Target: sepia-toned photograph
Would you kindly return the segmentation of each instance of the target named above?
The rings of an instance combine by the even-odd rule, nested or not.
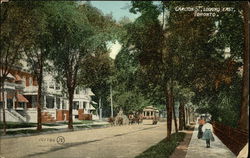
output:
[[[0,158],[244,158],[248,158],[249,126],[249,17],[250,3],[246,1],[113,1],[49,0],[45,1],[33,0],[0,0],[0,154]]]

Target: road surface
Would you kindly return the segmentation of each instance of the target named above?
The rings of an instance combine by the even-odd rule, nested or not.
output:
[[[76,158],[132,158],[138,155],[147,149],[151,146],[157,143],[166,137],[167,133],[166,122],[162,122],[155,125],[131,125],[119,126],[104,128],[87,130],[70,132],[48,134],[25,137],[11,138],[2,138],[0,143],[1,147],[0,156],[7,158]]]

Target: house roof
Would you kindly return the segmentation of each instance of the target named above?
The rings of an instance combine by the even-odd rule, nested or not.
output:
[[[144,108],[143,111],[156,111],[157,113],[158,109],[152,106],[148,106]]]
[[[16,95],[17,99],[17,102],[23,102],[28,103],[29,102],[22,94],[18,94]]]
[[[94,101],[91,101],[92,104],[98,104]]]
[[[17,74],[14,75],[16,81],[22,81],[21,77]]]
[[[15,78],[10,72],[7,76],[8,78],[15,79]]]
[[[17,94],[16,96],[17,102],[26,102],[24,103],[30,102],[21,94]],[[13,93],[8,93],[7,96],[8,99],[13,99],[14,95]],[[2,101],[2,97],[0,94],[0,101]]]

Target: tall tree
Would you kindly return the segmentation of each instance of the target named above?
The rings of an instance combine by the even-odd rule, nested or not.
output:
[[[103,16],[94,9],[86,4],[82,5],[78,5],[73,2],[61,2],[56,4],[59,6],[55,9],[56,15],[56,19],[50,23],[52,31],[53,39],[54,51],[52,55],[53,62],[59,76],[63,78],[62,80],[67,89],[69,101],[69,121],[68,128],[73,130],[72,121],[72,105],[73,101],[74,91],[79,82],[79,73],[80,67],[84,60],[87,55],[94,54],[98,53],[98,51],[105,46],[106,41],[110,40],[111,36],[108,32],[103,29],[97,29],[100,24],[105,29],[101,20],[105,20],[105,18],[98,19],[98,17],[94,21],[93,17]]]
[[[236,86],[239,78],[237,73],[240,63],[237,59],[241,56],[242,44],[242,35],[241,24],[242,19],[239,11],[238,2],[194,2],[190,3],[176,2],[166,2],[165,5],[168,9],[169,13],[167,29],[169,32],[167,42],[170,47],[176,56],[173,57],[175,71],[174,76],[174,80],[177,80],[182,86],[191,88],[195,93],[195,98],[201,103],[196,105],[204,106],[208,105],[207,112],[213,111],[213,118],[218,119],[223,113],[219,112],[218,101],[220,103],[222,94],[225,89],[230,89],[231,93],[235,93],[231,90],[236,90]],[[220,12],[217,17],[195,17],[193,12],[176,11],[175,7],[180,7],[200,6],[207,7],[205,6],[224,7],[232,7],[236,10],[232,12]],[[231,57],[226,59],[224,55],[224,49],[230,46],[231,50]],[[236,104],[234,105],[227,105],[230,112]]]
[[[151,87],[161,87],[163,95],[165,99],[165,103],[167,111],[167,135],[170,136],[172,127],[173,95],[173,67],[174,69],[173,60],[173,50],[169,49],[166,49],[166,36],[164,28],[160,22],[158,18],[161,12],[160,8],[151,2],[138,2],[132,1],[132,5],[133,7],[129,10],[133,13],[141,12],[141,16],[135,20],[135,21],[132,25],[128,26],[128,31],[130,34],[129,40],[129,44],[135,46],[135,51],[139,54],[138,58],[140,62],[140,68],[141,74],[147,75],[143,78],[149,78],[144,81],[148,81],[147,85],[151,85]]]
[[[125,114],[130,114],[138,112],[142,112],[143,108],[146,106],[150,105],[150,103],[149,99],[144,96],[141,92],[140,88],[138,87],[138,83],[142,81],[143,79],[138,76],[137,75],[139,64],[137,56],[137,54],[125,47],[123,47],[121,51],[117,54],[115,61],[115,72],[116,72],[114,76],[114,101],[116,110],[120,110],[120,108],[122,108]]]
[[[53,41],[54,50],[52,54],[51,54],[53,61],[54,66],[57,71],[58,76],[61,76],[61,80],[67,89],[67,92],[69,104],[69,117],[68,128],[73,129],[72,111],[74,92],[77,85],[77,80],[79,69],[79,64],[85,55],[89,53],[88,48],[88,38],[91,36],[92,32],[91,28],[88,23],[86,16],[80,12],[76,3],[72,2],[61,2],[59,3],[55,2],[51,2],[58,6],[54,9],[55,17],[54,21],[50,21],[50,27],[53,37]]]
[[[7,79],[8,74],[9,74],[11,69],[20,64],[20,60],[23,56],[22,52],[23,48],[29,46],[32,38],[32,32],[28,32],[33,26],[29,21],[31,20],[30,15],[31,13],[29,8],[27,8],[26,3],[15,2],[11,1],[13,2],[0,3],[1,11],[1,16],[0,29],[1,27],[0,36],[0,86],[3,104],[3,113],[4,135],[6,132],[6,125],[5,112],[4,91],[4,83]]]
[[[99,54],[94,55],[90,55],[86,56],[86,57],[81,64],[80,71],[79,80],[79,84],[82,86],[86,87],[90,87],[98,100],[99,101],[95,100],[103,105],[102,109],[105,105],[101,103],[106,103],[106,101],[109,95],[110,82],[110,78],[113,74],[114,73],[113,68],[113,62],[111,58],[110,59],[109,54],[108,52],[100,53],[105,50],[100,50]]]
[[[239,126],[241,129],[248,130],[249,128],[249,118],[248,114],[249,108],[249,13],[250,3],[248,2],[242,2],[243,13],[244,21],[244,50],[243,57],[243,78],[242,95],[242,99],[240,113],[241,113],[239,122]]]
[[[106,42],[114,42],[114,39],[118,37],[119,31],[120,30],[118,26],[110,15],[104,15],[101,11],[94,7],[89,4],[80,6],[81,12],[85,13],[90,25],[92,29],[95,34],[91,38],[91,54],[86,56],[86,58],[82,62],[80,68],[80,72],[79,81],[80,85],[85,87],[87,86],[91,88],[95,94],[94,100],[97,99],[96,101],[99,103],[99,110],[104,109],[104,115],[108,115],[109,111],[107,106],[109,101],[108,100],[110,91],[111,77],[113,73],[113,60],[109,56],[109,51]]]
[[[47,5],[50,3],[44,2],[31,2],[26,4],[28,5],[26,6],[35,6],[32,10],[32,14],[31,14],[33,19],[32,23],[34,27],[33,30],[30,30],[34,35],[31,46],[25,49],[26,56],[29,67],[32,73],[37,80],[38,86],[37,103],[36,108],[37,106],[37,130],[41,130],[42,128],[41,104],[42,89],[43,77],[44,68],[47,60],[50,49],[50,46],[52,42],[51,39],[52,39],[51,34],[48,27],[49,25],[49,21],[53,21],[50,19],[53,18],[53,9],[57,6],[53,5]]]

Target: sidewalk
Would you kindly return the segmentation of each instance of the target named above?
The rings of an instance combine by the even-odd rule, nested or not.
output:
[[[203,158],[201,157],[208,158],[222,158],[220,157],[229,158],[236,158],[236,156],[224,145],[216,135],[214,135],[215,141],[213,142],[211,142],[211,144],[210,148],[206,148],[206,144],[205,141],[197,138],[198,130],[198,124],[196,124],[191,140],[189,145],[187,153],[186,158]]]
[[[84,126],[99,125],[105,125],[103,124],[107,125],[109,124],[108,122],[100,121],[91,123],[87,124],[73,124],[74,128],[76,126]],[[67,129],[68,127],[68,125],[66,124],[61,124],[63,125],[51,126],[42,125],[43,129],[50,129],[48,128],[57,129]],[[26,130],[33,129],[34,130],[38,127],[28,127],[24,128],[15,128],[7,129],[7,131],[15,131],[22,130]]]

